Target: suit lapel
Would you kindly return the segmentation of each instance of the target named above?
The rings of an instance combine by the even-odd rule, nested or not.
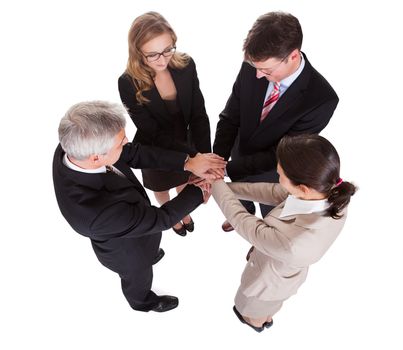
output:
[[[185,74],[185,70],[181,70],[175,69],[168,67],[175,85],[177,93],[177,99],[184,118],[185,124],[188,125],[190,121],[191,110],[190,110],[192,98],[192,92],[190,88],[187,88],[187,77]]]
[[[268,127],[270,127],[272,123],[282,116],[288,109],[296,105],[299,100],[303,99],[304,93],[307,88],[311,76],[312,68],[304,53],[302,53],[305,60],[305,64],[304,68],[301,73],[298,77],[291,85],[281,97],[270,112],[266,119],[256,128],[255,132],[252,137],[264,130]]]
[[[250,100],[245,102],[245,106],[248,106],[248,112],[243,115],[248,116],[241,127],[242,132],[240,137],[244,140],[251,138],[259,127],[261,113],[263,106],[266,93],[269,83],[268,79],[263,79],[258,79],[249,87],[251,91],[249,95]]]
[[[192,93],[191,89],[188,89],[186,85],[186,77],[183,70],[179,70],[168,67],[169,72],[170,72],[177,91],[177,99],[185,119],[186,125],[189,123],[190,113],[190,103],[192,99],[191,93]],[[144,92],[143,95],[152,102],[146,105],[151,110],[152,114],[165,121],[165,122],[172,123],[172,120],[170,115],[163,100],[155,86],[154,86],[149,90]]]
[[[156,117],[165,122],[172,123],[172,121],[169,114],[167,110],[164,102],[155,86],[154,86],[149,90],[144,92],[143,95],[152,102],[146,104],[146,107],[151,111],[152,115],[156,116]]]
[[[120,161],[119,161],[113,165],[127,177],[125,178],[115,174],[105,174],[110,175],[106,180],[105,184],[111,189],[123,189],[129,187],[135,186],[138,191],[149,201],[146,191],[132,171],[131,168],[126,165]]]
[[[73,179],[74,182],[96,190],[101,190],[104,186],[112,191],[129,188],[134,186],[138,192],[145,197],[146,200],[149,201],[148,197],[143,187],[131,170],[125,163],[119,160],[114,166],[122,172],[127,177],[125,178],[113,173],[98,173],[92,174],[76,171],[69,168],[63,164],[64,152],[59,144],[55,154],[55,159],[57,159],[54,166],[62,178]]]
[[[303,96],[302,92],[299,86],[292,84],[280,98],[274,106],[265,120],[260,124],[260,128],[264,128],[272,122],[274,121],[287,111],[291,107]]]

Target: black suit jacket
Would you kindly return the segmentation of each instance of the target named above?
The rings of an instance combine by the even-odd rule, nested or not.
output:
[[[232,159],[227,165],[227,172],[233,181],[248,176],[275,169],[276,165],[275,149],[280,139],[285,135],[292,135],[304,133],[319,133],[328,123],[338,103],[338,96],[328,82],[311,65],[304,54],[305,66],[301,73],[281,97],[270,112],[267,118],[261,124],[259,120],[269,82],[266,78],[256,79],[256,69],[244,62],[234,84],[231,96],[219,117],[213,151],[228,160],[233,150]],[[234,143],[239,132],[239,144],[233,149]]]
[[[204,153],[211,152],[210,127],[208,117],[206,113],[203,96],[200,90],[196,69],[194,61],[191,58],[188,64],[184,69],[175,69],[168,67],[173,79],[177,92],[177,98],[184,117],[185,128],[188,130],[188,143],[177,141],[174,136],[174,123],[158,91],[155,86],[142,94],[150,101],[140,106],[135,97],[137,90],[130,76],[126,72],[118,79],[118,86],[121,99],[123,103],[127,108],[130,116],[138,130],[133,140],[142,144],[158,146],[167,149],[171,149],[188,153],[193,156],[198,152]]]
[[[56,148],[53,164],[53,177],[56,196],[62,214],[75,231],[91,239],[94,250],[101,263],[116,272],[123,274],[132,269],[138,269],[142,266],[150,266],[157,253],[162,231],[170,228],[188,213],[192,211],[203,201],[200,189],[193,186],[187,186],[177,197],[158,208],[151,205],[144,189],[129,167],[148,168],[158,168],[178,170],[182,170],[186,154],[133,144],[126,144],[119,160],[114,166],[124,174],[126,178],[110,173],[89,174],[76,171],[69,168],[63,164],[64,152],[60,145]]]

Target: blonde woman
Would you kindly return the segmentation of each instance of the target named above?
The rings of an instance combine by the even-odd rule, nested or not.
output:
[[[163,16],[155,12],[148,12],[136,18],[131,26],[128,37],[129,55],[126,71],[119,79],[118,83],[121,100],[128,109],[129,114],[137,129],[134,141],[163,148],[185,152],[192,156],[198,153],[206,153],[211,152],[210,130],[209,120],[205,110],[204,99],[200,89],[195,64],[190,56],[176,51],[176,35],[172,28]],[[189,177],[189,172],[173,172],[158,170],[142,169],[143,185],[154,192],[157,201],[161,205],[170,199],[169,190],[175,186],[177,193],[182,191]],[[194,222],[188,214],[179,222],[173,226],[174,231],[181,236],[194,230]]]

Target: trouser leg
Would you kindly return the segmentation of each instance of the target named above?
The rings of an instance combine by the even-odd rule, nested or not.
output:
[[[153,292],[151,290],[153,275],[152,266],[141,269],[133,270],[128,272],[121,276],[121,284],[123,293],[132,308],[136,310],[142,310],[151,306],[158,302],[158,296]]]

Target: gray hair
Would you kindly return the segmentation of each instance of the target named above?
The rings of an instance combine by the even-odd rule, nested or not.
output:
[[[127,112],[123,105],[104,101],[92,101],[88,102],[83,102],[73,105],[67,112],[60,122],[58,131],[60,144],[65,152],[70,156],[78,160],[84,160],[92,155],[101,154],[106,154],[112,147],[115,141],[115,137],[121,130],[125,128]]]

